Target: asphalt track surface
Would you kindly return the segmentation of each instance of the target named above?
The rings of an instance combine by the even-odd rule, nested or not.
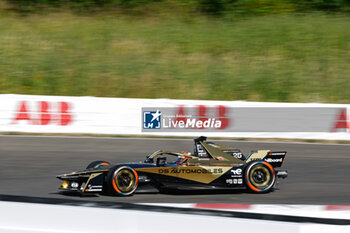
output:
[[[263,149],[269,149],[277,151],[286,150],[288,153],[283,167],[289,171],[289,178],[280,181],[279,190],[265,194],[255,194],[238,191],[226,191],[216,192],[210,191],[155,193],[141,193],[128,197],[118,197],[102,195],[94,195],[83,197],[71,195],[62,195],[57,189],[61,182],[54,177],[58,174],[84,169],[93,160],[104,160],[112,162],[134,162],[143,161],[146,155],[159,149],[174,151],[192,151],[193,140],[173,139],[113,138],[44,137],[32,136],[0,136],[0,194],[20,195],[88,200],[93,200],[138,203],[240,203],[263,204],[311,204],[334,205],[350,205],[350,145],[294,143],[276,143],[233,141],[215,141],[221,144],[234,146],[241,149],[245,155],[252,150]]]

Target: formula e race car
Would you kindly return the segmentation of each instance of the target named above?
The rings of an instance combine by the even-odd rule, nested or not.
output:
[[[180,153],[163,151],[157,151],[152,154],[147,156],[145,162],[133,163],[129,163],[111,164],[105,161],[96,161],[89,164],[85,170],[70,173],[56,176],[63,181],[59,189],[66,191],[76,191],[82,193],[93,193],[104,192],[121,196],[126,196],[150,186],[160,191],[171,188],[183,190],[194,189],[247,189],[252,192],[259,193],[263,193],[275,190],[278,178],[286,178],[288,174],[286,170],[276,170],[276,168],[281,167],[285,158],[286,152],[282,151],[277,152],[273,152],[269,150],[260,150],[251,152],[246,158],[239,149],[238,149],[207,142],[204,136],[194,139],[194,153],[184,152]]]

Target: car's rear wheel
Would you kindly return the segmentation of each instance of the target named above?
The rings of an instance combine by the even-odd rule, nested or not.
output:
[[[248,189],[249,190],[253,192],[260,193],[264,193],[268,192],[272,190],[276,181],[276,175],[274,170],[272,166],[268,163],[264,161],[254,161],[250,163],[249,162],[247,166],[246,167],[244,175],[245,182]]]
[[[126,166],[116,166],[112,168],[111,168],[107,176],[107,182],[109,189],[111,193],[116,195],[125,196],[132,195],[135,191],[137,189],[138,183],[138,176],[136,171],[130,167]]]
[[[87,169],[94,168],[98,168],[102,166],[106,166],[110,165],[110,163],[105,161],[93,161],[95,162],[91,162],[86,168]]]

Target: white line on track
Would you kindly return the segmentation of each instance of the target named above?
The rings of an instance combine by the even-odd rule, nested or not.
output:
[[[148,137],[150,138],[144,137],[111,137],[105,136],[107,137],[101,136],[102,137],[88,136],[65,136],[51,135],[53,136],[45,135],[0,135],[0,137],[9,137],[30,138],[60,138],[81,139],[91,139],[112,140],[129,140],[127,139],[136,140],[145,140],[172,141],[184,141],[192,140],[189,138],[162,138]],[[315,145],[336,146],[350,146],[350,144],[325,143],[300,142],[295,142],[273,141],[249,141],[239,140],[219,139],[213,139],[213,141],[229,142],[246,143],[255,143],[276,144],[288,144],[309,145]]]

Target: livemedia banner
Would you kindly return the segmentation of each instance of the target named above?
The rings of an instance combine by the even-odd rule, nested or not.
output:
[[[222,105],[215,107],[206,107],[202,105],[198,107],[190,107],[186,108],[182,106],[170,108],[155,107],[151,108],[142,108],[142,132],[236,132],[322,132],[326,133],[336,131],[336,123],[338,114],[346,111],[346,108],[330,107],[325,108],[317,107],[310,108],[305,107],[229,107]]]

